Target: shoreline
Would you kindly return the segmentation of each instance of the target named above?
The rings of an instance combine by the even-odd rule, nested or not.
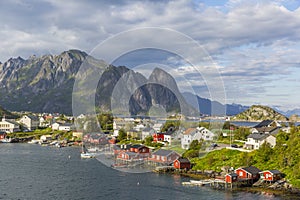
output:
[[[300,196],[300,189],[298,188],[282,188],[284,187],[278,188],[270,188],[266,185],[262,186],[251,186],[235,187],[231,189],[224,189],[227,191],[232,191],[230,192],[239,191],[254,193],[261,193],[269,195],[282,196]],[[204,180],[213,178],[209,176],[204,174],[194,174],[186,172],[178,171],[172,171],[174,172],[168,171],[170,172],[155,172],[153,173],[164,174],[168,174],[172,176],[177,175],[184,177],[186,177],[197,180]],[[219,190],[217,189],[212,187],[210,188],[214,189]],[[201,186],[204,187],[206,186]]]

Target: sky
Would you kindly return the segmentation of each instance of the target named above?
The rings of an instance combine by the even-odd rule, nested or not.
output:
[[[284,111],[300,107],[300,17],[300,0],[280,0],[272,1],[264,0],[248,1],[244,0],[212,1],[207,0],[149,1],[126,1],[71,0],[62,2],[58,0],[12,0],[0,2],[0,59],[2,63],[12,57],[20,56],[26,59],[31,55],[58,54],[69,49],[79,49],[104,60],[100,55],[95,53],[107,41],[114,45],[107,45],[105,51],[115,56],[117,50],[129,44],[134,44],[137,50],[130,52],[122,52],[113,60],[115,65],[124,65],[138,70],[146,75],[153,66],[164,68],[177,79],[180,91],[193,91],[200,96],[214,100],[212,94],[217,92],[217,87],[224,89],[225,103],[236,103],[246,105],[260,104],[276,107]],[[179,42],[197,43],[203,50],[198,53],[188,53],[193,57],[198,56],[202,62],[190,63],[189,55],[182,52],[193,52],[190,45],[177,46]],[[161,43],[154,49],[145,48],[149,38],[153,39],[155,44]],[[162,29],[165,31],[142,31],[150,27],[156,30]],[[166,46],[172,46],[174,51],[165,51]],[[181,55],[176,53],[176,48],[182,50]],[[184,36],[185,40],[178,40],[179,35]],[[118,39],[113,43],[113,37]]]

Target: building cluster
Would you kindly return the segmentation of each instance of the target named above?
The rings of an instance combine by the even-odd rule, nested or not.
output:
[[[157,165],[162,166],[174,166],[174,168],[181,169],[187,169],[187,170],[191,168],[191,164],[189,160],[185,158],[181,158],[181,157],[177,152],[170,150],[162,149],[152,152],[150,148],[146,146],[139,144],[133,144],[135,145],[127,144],[124,144],[120,145],[114,145],[113,147],[113,151],[116,161],[117,164],[123,164],[121,163],[128,165],[138,163],[145,163]]]
[[[184,149],[188,149],[193,140],[204,141],[212,142],[217,136],[216,134],[204,127],[190,128],[186,129],[181,127],[177,130],[173,127],[169,127],[167,131],[162,131],[162,129],[164,122],[157,120],[158,121],[148,119],[138,120],[131,118],[124,119],[118,118],[119,119],[114,119],[113,126],[114,131],[113,134],[114,137],[117,137],[120,129],[124,129],[126,131],[127,139],[132,138],[137,139],[144,140],[148,137],[153,137],[153,142],[160,143],[167,145],[171,145],[175,143],[180,145]]]
[[[50,127],[54,130],[60,130],[67,131],[74,130],[74,125],[71,123],[66,123],[65,121],[59,120],[60,116],[59,114],[42,114],[36,115],[28,114],[24,114],[23,116],[18,119],[7,119],[4,115],[0,123],[0,130],[1,132],[10,133],[17,132],[21,131],[21,130],[25,132],[32,131],[40,127],[44,128],[46,127]],[[65,117],[69,120],[71,120],[74,118],[72,117]]]
[[[282,127],[277,121],[269,120],[265,120],[255,126],[251,129],[251,134],[247,137],[247,141],[245,143],[245,148],[250,149],[258,149],[260,148],[262,144],[266,143],[270,145],[271,147],[275,147],[276,143],[276,136],[279,132],[281,130],[286,132],[290,131],[289,127],[285,128]]]
[[[244,167],[238,168],[232,173],[226,174],[225,178],[225,182],[228,183],[247,182],[245,183],[252,184],[260,180],[268,182],[274,182],[279,180],[282,179],[283,174],[278,170],[268,170],[262,171],[256,167],[254,166],[250,166],[248,167]]]

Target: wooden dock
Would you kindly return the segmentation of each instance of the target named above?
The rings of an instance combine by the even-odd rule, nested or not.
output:
[[[235,182],[231,183],[227,183],[225,180],[217,179],[207,179],[205,180],[191,180],[188,182],[182,182],[182,185],[187,186],[206,186],[206,185],[216,189],[231,189],[231,190],[235,187],[239,187],[245,185],[249,185],[249,181],[248,179],[242,180]]]

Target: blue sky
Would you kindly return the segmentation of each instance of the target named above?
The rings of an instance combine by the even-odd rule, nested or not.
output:
[[[211,65],[215,65],[219,72],[224,84],[227,103],[240,103],[246,105],[259,104],[275,106],[283,110],[300,108],[300,80],[299,76],[300,72],[300,2],[295,0],[279,0],[275,1],[261,0],[252,1],[240,0],[218,1],[201,0],[155,1],[78,1],[72,0],[64,2],[57,0],[13,0],[0,2],[0,38],[1,42],[0,55],[0,61],[4,62],[10,58],[20,56],[27,59],[30,55],[57,54],[69,49],[79,49],[89,53],[104,41],[111,37],[115,37],[118,33],[132,29],[147,27],[157,27],[170,29],[186,35],[199,43],[211,58],[211,62],[198,63],[202,70],[209,70]],[[123,55],[114,62],[119,65],[126,65],[133,68],[140,64],[154,63],[168,66],[168,72],[175,76],[182,91],[187,90],[186,85],[192,85],[200,96],[210,98],[213,91],[209,91],[201,74],[197,75],[183,58],[168,52],[141,50],[139,52]],[[154,35],[153,37],[169,38],[167,35]],[[176,41],[161,41],[170,43]],[[113,48],[106,50],[113,52]]]

